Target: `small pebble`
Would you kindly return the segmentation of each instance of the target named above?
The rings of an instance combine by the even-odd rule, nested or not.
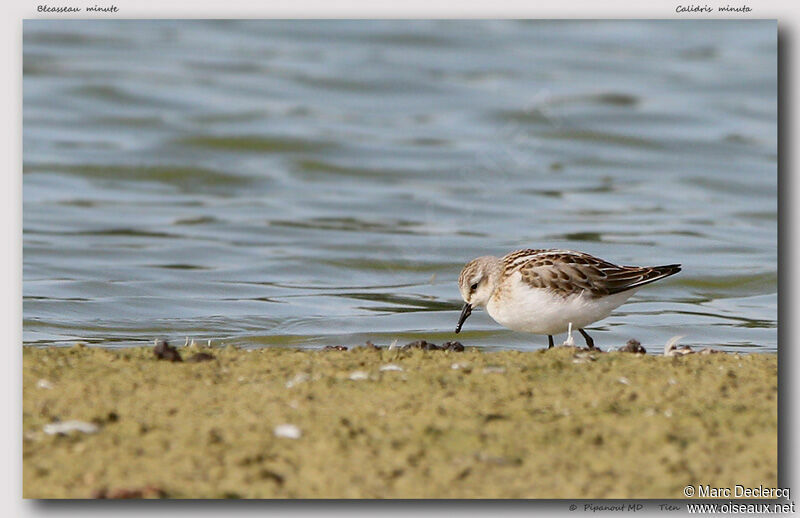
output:
[[[41,379],[37,381],[37,388],[44,389],[52,389],[53,387],[52,383],[45,379]]]
[[[297,426],[290,424],[282,424],[274,427],[274,434],[276,437],[292,439],[299,439],[302,435],[301,431]]]
[[[620,377],[618,380],[618,382],[626,385],[630,385],[630,381],[628,378],[624,377]]]

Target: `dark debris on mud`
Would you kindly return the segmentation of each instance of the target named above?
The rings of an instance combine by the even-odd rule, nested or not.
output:
[[[457,341],[447,341],[441,345],[425,340],[417,340],[398,347],[393,344],[389,346],[379,346],[368,340],[364,345],[350,347],[343,345],[328,345],[323,347],[321,351],[344,351],[362,349],[378,351],[389,349],[436,351],[443,351],[464,352],[465,346]],[[554,346],[556,350],[567,348],[578,353],[594,353],[617,352],[633,354],[648,354],[645,348],[637,339],[629,339],[625,345],[617,348],[610,348],[605,351],[596,347],[565,345]],[[156,359],[177,362],[184,362],[178,349],[172,346],[164,339],[156,339],[153,352]],[[700,351],[694,351],[691,347],[668,344],[664,356],[676,356],[695,353],[705,354],[723,352],[708,347]],[[204,362],[217,359],[214,355],[207,352],[197,352],[184,361],[190,363]],[[545,353],[550,349],[540,349],[539,353]]]
[[[463,352],[465,349],[464,345],[456,341],[449,341],[440,345],[424,340],[417,340],[398,347],[398,349],[405,350],[417,349],[429,351],[439,350],[446,351]],[[353,350],[360,349],[374,350],[377,351],[387,349],[393,349],[395,346],[386,346],[384,347],[376,345],[371,341],[366,341],[365,345],[353,347]],[[347,351],[349,347],[341,345],[330,345],[324,347],[322,351]]]
[[[192,355],[185,361],[188,363],[194,363],[214,360],[215,356],[209,353],[205,352],[200,352]]]
[[[175,362],[182,362],[181,355],[175,347],[170,345],[166,340],[158,339],[155,342],[155,346],[153,350],[154,354],[157,359]]]
[[[166,498],[169,496],[165,490],[160,487],[152,485],[139,488],[116,488],[110,489],[103,487],[93,491],[92,498],[97,499],[132,499],[155,498]]]
[[[183,359],[179,351],[176,347],[170,345],[166,340],[156,338],[153,352],[156,359],[175,362],[183,362]],[[217,358],[212,354],[207,352],[199,352],[190,356],[186,361],[186,363],[196,363],[214,360]]]
[[[634,339],[630,339],[624,346],[618,349],[619,352],[624,352],[638,354],[646,354],[646,350],[639,341]]]
[[[436,344],[428,342],[424,340],[419,340],[406,344],[400,348],[404,350],[412,349],[433,350],[442,350],[459,352],[463,352],[465,348],[460,342],[454,341],[446,342],[440,346]]]

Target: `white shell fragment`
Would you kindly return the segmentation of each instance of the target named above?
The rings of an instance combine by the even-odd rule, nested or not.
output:
[[[295,386],[305,382],[309,380],[309,375],[305,373],[297,373],[292,379],[288,380],[285,384],[286,388],[291,388]]]
[[[394,364],[388,364],[381,366],[379,370],[382,371],[401,371],[405,370],[401,366]]]
[[[698,353],[703,355],[708,354],[720,353],[723,352],[712,348],[706,347],[698,351],[693,350],[690,346],[681,346],[677,345],[678,340],[684,336],[674,336],[665,344],[664,356],[679,356]]]
[[[292,439],[298,439],[302,436],[302,432],[297,426],[290,424],[282,424],[274,427],[274,434],[276,437]]]
[[[40,379],[39,381],[38,379],[36,386],[40,389],[52,389],[53,387],[52,383],[49,381],[45,379]]]
[[[349,379],[354,381],[365,380],[369,378],[368,373],[367,373],[363,371],[354,371],[349,375]]]
[[[50,435],[69,434],[73,432],[90,433],[96,433],[99,429],[97,425],[87,422],[75,420],[68,421],[47,424],[43,428],[44,433]]]
[[[665,346],[664,352],[664,356],[676,356],[681,355],[692,354],[695,352],[688,346],[678,346],[677,344],[680,339],[684,337],[683,335],[677,335],[679,336],[674,336],[668,340]]]

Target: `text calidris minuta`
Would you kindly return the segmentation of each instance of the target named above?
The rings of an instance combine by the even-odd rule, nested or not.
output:
[[[593,340],[583,328],[606,317],[643,286],[679,272],[681,268],[679,264],[649,267],[617,265],[583,252],[555,249],[526,249],[513,252],[501,258],[490,256],[479,257],[469,262],[459,276],[459,290],[465,302],[455,332],[460,332],[462,326],[474,307],[485,306],[488,313],[496,322],[512,330],[548,335],[549,347],[553,347],[553,335],[565,332],[571,323],[584,337],[588,347],[594,348]]]

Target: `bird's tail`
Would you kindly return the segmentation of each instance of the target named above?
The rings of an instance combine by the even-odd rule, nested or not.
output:
[[[625,267],[618,272],[609,276],[610,293],[614,294],[643,286],[675,274],[681,271],[681,265],[678,264],[650,267]]]

